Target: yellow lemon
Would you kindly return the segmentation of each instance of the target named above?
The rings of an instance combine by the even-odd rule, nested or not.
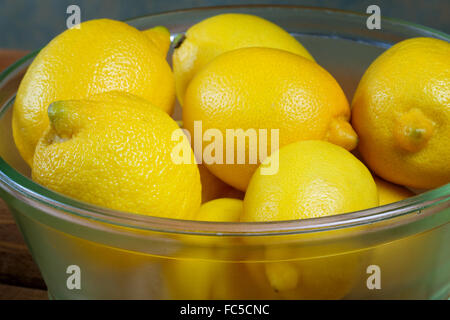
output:
[[[370,299],[377,299],[389,297],[389,299],[426,299],[429,295],[429,285],[435,275],[430,273],[430,271],[436,263],[436,256],[433,248],[441,246],[445,241],[445,230],[435,230],[432,232],[424,232],[404,237],[399,236],[393,241],[386,242],[372,248],[369,265],[375,265],[379,267],[381,272],[381,286],[382,290],[373,290],[370,294]]]
[[[379,200],[379,205],[384,205],[400,201],[407,198],[414,196],[414,193],[407,189],[401,186],[396,185],[383,180],[375,176],[374,175],[374,180],[376,184],[378,192]]]
[[[450,182],[450,150],[448,146],[450,142],[450,44],[445,41],[429,38],[413,38],[398,43],[378,57],[366,71],[355,93],[352,105],[352,123],[360,138],[359,150],[370,169],[385,180],[410,187],[424,189],[433,188]]]
[[[370,208],[378,205],[378,197],[376,185],[368,169],[351,153],[340,147],[325,141],[302,141],[288,145],[271,155],[279,164],[279,171],[272,175],[261,175],[261,169],[265,163],[256,171],[251,180],[244,201],[244,212],[240,221],[271,221],[316,218]],[[318,249],[305,247],[299,248],[285,246],[266,249],[265,255],[270,262],[249,265],[250,271],[258,286],[272,298],[293,299],[340,299],[350,293],[361,276],[364,266],[364,256],[357,252],[353,253],[339,246],[326,248],[331,252],[321,253]],[[303,256],[310,249],[311,256]]]
[[[255,173],[249,185],[244,201],[244,211],[241,221],[270,221],[315,218],[366,209],[378,205],[378,196],[376,186],[368,169],[355,157],[351,153],[340,147],[324,141],[302,141],[285,146],[271,156],[277,158],[279,163],[279,169],[277,173],[270,175],[262,175],[261,170],[268,158]]]
[[[374,290],[373,295],[373,299],[383,295],[401,299],[405,299],[424,296],[424,291],[426,291],[426,279],[430,265],[433,261],[432,252],[429,248],[436,246],[441,239],[436,237],[434,233],[429,232],[414,236],[404,237],[372,248],[371,253],[371,263],[380,267],[382,278],[382,292],[374,292],[379,290]],[[380,205],[385,205],[405,199],[414,196],[414,193],[403,187],[388,182],[374,176],[374,179],[378,190]],[[414,264],[414,268],[409,267]]]
[[[225,270],[220,276],[216,278],[211,291],[211,299],[216,300],[246,300],[269,299],[269,296],[260,290],[253,280],[246,265],[242,263],[232,263],[234,262],[226,264]]]
[[[261,169],[265,163],[256,171],[251,180],[244,201],[244,211],[241,220],[245,222],[258,221],[272,221],[316,218],[370,208],[378,205],[378,196],[375,183],[368,169],[353,155],[345,149],[325,141],[302,141],[287,145],[271,155],[279,164],[279,171],[272,175],[261,175]],[[355,286],[362,273],[364,257],[358,253],[354,253],[338,246],[329,253],[324,254],[312,248],[304,247],[298,248],[286,246],[267,248],[265,254],[269,262],[249,265],[251,274],[263,292],[267,293],[271,298],[292,299],[339,299],[345,297]],[[311,256],[303,256],[307,250],[311,250]]]
[[[200,22],[189,28],[183,38],[179,39],[173,54],[173,65],[176,84],[177,97],[181,104],[184,105],[184,95],[187,87],[193,76],[207,64],[216,57],[225,52],[240,48],[249,47],[262,47],[275,48],[288,51],[302,56],[311,60],[314,60],[308,52],[298,41],[287,32],[273,23],[257,16],[245,14],[231,14],[223,14],[211,17]]]
[[[168,299],[196,300],[207,300],[211,299],[215,300],[250,299],[267,299],[269,295],[264,295],[259,288],[255,284],[248,271],[243,264],[218,260],[213,260],[218,258],[210,248],[211,260],[194,259],[190,260],[179,259],[168,261],[164,266],[163,271],[168,290]],[[186,251],[185,254],[190,254]]]
[[[299,140],[322,139],[338,144],[350,150],[356,146],[357,137],[349,123],[350,111],[348,102],[340,86],[330,74],[314,62],[294,54],[282,50],[266,48],[242,48],[222,54],[195,75],[186,92],[183,110],[183,125],[196,140],[199,123],[205,135],[209,131],[215,137],[211,143],[202,143],[202,150],[198,151],[198,143],[193,147],[199,159],[206,153],[213,155],[213,161],[204,159],[207,167],[213,174],[228,184],[244,192],[253,173],[264,158],[264,152],[270,153],[280,147]],[[243,154],[245,161],[239,161],[239,154]]]
[[[340,255],[325,257],[320,257],[295,261],[275,261],[263,263],[249,264],[249,269],[250,275],[261,292],[265,295],[265,299],[333,299],[343,299],[354,287],[356,282],[361,279],[363,260],[361,256],[356,253],[349,253]],[[266,256],[274,256],[268,250]]]
[[[166,277],[170,290],[171,298],[178,299],[210,299],[214,297],[226,295],[229,300],[233,292],[230,289],[230,282],[222,280],[225,276],[229,281],[233,281],[228,276],[234,267],[228,263],[222,261],[225,257],[214,250],[214,246],[223,244],[226,239],[214,238],[203,239],[197,240],[197,244],[203,244],[207,248],[202,248],[203,254],[207,257],[203,259],[178,259],[169,261],[164,269]],[[242,213],[243,207],[242,200],[225,198],[221,198],[204,203],[193,217],[193,220],[221,222],[238,222]],[[192,249],[188,247],[182,252],[186,256]]]
[[[95,296],[100,296],[105,299],[167,299],[164,287],[165,286],[164,279],[161,269],[163,259],[159,257],[122,249],[101,244],[95,241],[91,241],[81,238],[71,236],[66,233],[58,232],[56,233],[46,233],[45,245],[53,247],[53,251],[46,251],[47,254],[55,254],[62,263],[65,261],[76,261],[81,268],[83,275],[81,276],[84,282],[83,290]],[[131,231],[131,229],[125,230],[117,228],[118,232]],[[99,285],[99,283],[110,283],[111,286],[103,285]],[[111,290],[112,286],[121,290]],[[80,295],[80,297],[86,297],[86,295]],[[160,288],[160,290],[155,290],[155,288]]]
[[[172,133],[179,128],[175,121],[162,110],[139,98],[129,99],[125,96],[113,102],[105,98],[105,102],[96,97],[92,100],[78,100],[60,101],[52,103],[48,110],[50,126],[37,145],[32,168],[32,178],[39,183],[56,191],[86,202],[114,209],[147,215],[174,218],[188,218],[199,209],[201,198],[201,185],[198,169],[191,150],[192,164],[177,164],[173,160],[172,150],[180,143],[171,140]],[[190,146],[187,138],[183,142],[188,150]]]
[[[168,261],[164,266],[163,270],[168,288],[169,299],[184,300],[206,300],[211,298],[213,282],[218,279],[223,271],[223,262],[197,259],[192,260],[188,259],[177,259]],[[211,255],[214,254],[212,250],[209,250]],[[189,250],[185,253],[188,254]]]
[[[224,198],[220,198],[205,203],[201,205],[200,209],[194,217],[195,220],[204,221],[229,222],[238,222],[242,214],[243,208],[243,201],[238,199]]]
[[[204,203],[215,199],[222,198],[231,198],[244,199],[244,193],[230,186],[218,178],[214,175],[203,165],[198,165],[199,169],[202,186],[202,203]]]
[[[430,248],[438,246],[442,243],[442,238],[440,234],[435,232],[425,232],[414,236],[400,237],[392,241],[371,248],[370,263],[380,267],[382,278],[382,290],[373,290],[371,298],[377,298],[385,296],[392,297],[398,299],[413,299],[426,297],[429,271],[433,262],[433,252]],[[380,205],[396,202],[414,196],[414,193],[403,187],[389,183],[375,176],[374,178],[377,186],[380,201]],[[409,267],[413,264],[414,268]]]
[[[34,152],[38,140],[48,125],[47,109],[50,103],[60,100],[83,99],[98,93],[114,90],[125,91],[144,98],[168,113],[172,112],[175,96],[174,80],[172,72],[160,48],[155,47],[150,36],[122,22],[104,19],[87,21],[81,24],[79,29],[69,29],[54,38],[38,55],[28,69],[19,87],[14,107],[12,124],[15,143],[20,153],[27,163],[31,165]]]
[[[165,58],[169,50],[171,42],[170,36],[170,32],[166,27],[162,26],[157,26],[150,29],[142,31],[152,43],[161,53]]]

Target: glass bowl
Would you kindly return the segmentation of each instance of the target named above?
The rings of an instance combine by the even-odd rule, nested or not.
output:
[[[29,170],[18,154],[11,135],[11,112],[16,91],[25,71],[37,53],[35,52],[17,62],[0,75],[0,195],[7,203],[47,284],[50,297],[57,299],[434,299],[448,298],[450,290],[450,184],[396,203],[367,210],[323,218],[263,223],[218,223],[165,219],[109,210],[74,200],[40,186],[29,178]],[[227,12],[249,13],[269,19],[287,30],[300,40],[322,66],[334,75],[350,100],[364,71],[377,56],[393,44],[406,38],[423,36],[449,40],[448,35],[425,27],[391,19],[382,19],[382,30],[367,30],[365,15],[335,10],[286,6],[238,6],[184,10],[140,17],[127,22],[142,30],[159,24],[167,26],[175,36],[204,18]]]

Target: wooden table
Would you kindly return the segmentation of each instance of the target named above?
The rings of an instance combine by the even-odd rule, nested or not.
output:
[[[12,216],[3,200],[0,199],[0,300],[21,299],[48,299],[46,287],[39,270],[34,262],[18,228],[14,221]],[[25,54],[25,51],[11,50],[0,50],[0,72]]]

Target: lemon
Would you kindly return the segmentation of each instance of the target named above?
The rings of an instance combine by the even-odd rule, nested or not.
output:
[[[215,279],[219,278],[223,268],[222,262],[196,259],[194,260],[177,259],[168,261],[164,266],[163,270],[167,285],[168,285],[169,299],[182,300],[206,300],[211,298],[213,284]],[[209,250],[211,255],[213,255],[212,250]]]
[[[383,293],[391,297],[402,299],[413,296],[417,297],[423,294],[422,290],[427,290],[422,286],[424,278],[430,269],[433,253],[428,249],[438,244],[436,238],[429,233],[424,233],[417,236],[413,236],[402,238],[374,247],[371,251],[370,263],[380,267],[382,278],[382,289]],[[374,179],[378,190],[380,205],[384,205],[396,202],[414,196],[412,192],[401,186],[395,185],[375,176]],[[373,292],[376,299],[378,292]],[[414,268],[409,267],[414,264]]]
[[[401,186],[395,185],[384,180],[374,176],[374,180],[376,184],[378,192],[379,200],[379,205],[384,205],[400,201],[407,198],[414,196],[414,194],[409,190]]]
[[[229,281],[230,280],[227,275],[235,268],[223,261],[223,256],[217,253],[214,249],[214,245],[223,245],[224,239],[202,239],[197,242],[207,247],[202,249],[207,258],[202,259],[177,259],[168,262],[164,270],[171,294],[172,299],[211,299],[213,296],[226,295],[229,300],[232,293],[230,289],[231,284],[223,279],[226,275]],[[243,204],[242,200],[226,198],[221,198],[204,203],[193,217],[193,220],[217,222],[238,222],[243,210]],[[187,247],[183,252],[185,256],[189,256],[191,248]]]
[[[161,258],[147,254],[140,254],[135,251],[130,251],[108,246],[81,238],[71,236],[66,233],[57,232],[59,233],[46,233],[45,246],[56,246],[55,251],[46,251],[48,255],[53,254],[57,255],[59,261],[76,261],[82,271],[82,286],[83,290],[88,291],[91,295],[100,296],[104,299],[167,299],[166,296],[164,280],[161,269]],[[135,232],[128,228],[126,229],[117,227],[117,232]],[[120,290],[111,290],[111,287],[106,285],[99,285],[99,283],[110,283],[116,288],[120,288]],[[86,298],[86,294],[82,294],[77,297]],[[70,299],[75,299],[72,294]],[[155,288],[162,288],[156,291]],[[67,298],[70,296],[63,296]]]
[[[155,47],[161,52],[162,56],[166,57],[167,54],[171,45],[170,32],[166,27],[162,26],[157,26],[150,29],[146,30],[143,31],[143,32]]]
[[[189,83],[195,74],[216,57],[225,52],[240,48],[249,47],[265,47],[281,49],[300,55],[309,59],[314,60],[308,52],[297,40],[284,30],[272,22],[256,16],[247,14],[228,13],[211,17],[200,22],[189,28],[182,40],[178,43],[173,55],[173,64],[176,86],[176,90],[178,99],[183,106],[184,102],[184,94]]]
[[[98,95],[91,100],[77,100],[59,101],[52,103],[48,110],[50,126],[37,145],[32,168],[32,178],[37,182],[51,189],[74,198],[93,204],[118,210],[147,215],[174,218],[188,218],[199,209],[201,198],[201,186],[198,168],[191,150],[192,164],[176,164],[172,159],[172,151],[180,142],[190,148],[187,138],[181,142],[171,141],[172,132],[179,129],[177,124],[167,113],[138,97],[131,98],[127,95],[117,98],[118,93],[104,94],[105,102]],[[116,103],[109,100],[116,95]]]
[[[238,199],[224,198],[220,198],[205,203],[201,205],[200,209],[194,217],[195,220],[204,221],[229,222],[238,222],[242,214],[243,208],[243,201]]]
[[[375,183],[368,169],[355,157],[351,153],[340,147],[324,141],[302,141],[285,146],[270,157],[278,157],[279,165],[279,171],[272,175],[261,175],[261,166],[255,173],[250,183],[244,199],[244,211],[241,221],[270,221],[315,218],[366,209],[378,205],[378,196]]]
[[[266,48],[244,48],[224,53],[218,57],[196,74],[190,83],[186,93],[183,111],[183,125],[194,137],[196,120],[200,122],[204,133],[210,130],[219,131],[223,139],[223,150],[215,150],[219,157],[218,161],[204,162],[208,169],[219,178],[228,184],[244,192],[253,173],[264,158],[261,152],[277,150],[271,139],[279,140],[280,147],[299,140],[322,139],[338,144],[350,150],[356,146],[357,137],[349,123],[350,111],[348,102],[340,86],[330,74],[316,63],[297,55],[282,50]],[[250,139],[246,139],[245,145],[238,149],[239,143],[235,143],[233,157],[230,156],[233,146],[227,144],[229,130],[242,131],[239,138],[245,138],[246,132],[254,132],[256,145],[250,146]],[[245,155],[246,163],[238,163],[237,156],[241,152]],[[204,142],[200,152],[207,150],[211,143]],[[259,158],[251,163],[250,158],[252,154]],[[199,160],[202,155],[196,153]],[[232,161],[228,160],[229,155]]]
[[[279,171],[272,175],[261,175],[261,168],[266,164],[263,162],[251,179],[244,201],[244,210],[241,220],[245,222],[258,221],[270,221],[304,219],[321,217],[370,208],[378,205],[378,197],[376,185],[369,171],[356,157],[346,150],[329,142],[312,140],[292,143],[282,148],[270,156],[278,159]],[[307,251],[307,247],[298,248],[285,246],[266,248],[265,256],[269,261],[262,264],[249,265],[250,272],[261,290],[268,293],[270,298],[295,299],[339,299],[344,297],[350,292],[361,275],[362,256],[357,253],[345,252],[344,248],[336,247],[335,254],[322,256],[320,252],[313,252],[315,257],[304,257],[300,254]],[[284,260],[287,254],[290,260]]]
[[[253,264],[249,264],[249,269],[250,275],[253,279],[256,287],[265,295],[264,299],[294,299],[299,300],[321,299],[319,300],[341,299],[345,297],[355,286],[356,281],[361,278],[361,267],[362,259],[358,254],[350,253],[346,254],[326,257],[320,257],[295,261],[277,261]],[[268,250],[266,256],[274,256]]]
[[[400,42],[389,49],[376,59],[366,71],[355,93],[352,105],[352,123],[360,138],[359,150],[370,169],[385,180],[401,185],[422,189],[434,188],[450,182],[450,150],[448,146],[450,142],[450,43],[441,40],[428,38],[414,38]]]
[[[37,142],[48,125],[47,109],[50,103],[60,100],[83,99],[95,94],[115,90],[126,91],[147,100],[168,113],[172,112],[175,96],[174,77],[161,49],[155,47],[150,35],[140,31],[122,22],[105,19],[87,21],[81,24],[79,29],[68,29],[52,40],[37,56],[28,69],[19,87],[14,107],[12,124],[15,143],[24,160],[31,166],[33,156]]]
[[[256,286],[245,264],[241,263],[235,263],[227,263],[224,271],[220,276],[216,278],[211,291],[211,299],[216,300],[246,300],[269,299],[269,296],[260,290],[258,286]]]
[[[202,203],[204,203],[215,199],[222,198],[231,198],[244,199],[244,193],[228,185],[224,182],[211,173],[204,165],[198,165],[199,169],[202,186]]]
[[[380,267],[382,280],[382,292],[373,292],[373,298],[385,296],[393,297],[397,299],[402,299],[421,298],[426,296],[428,282],[426,278],[433,263],[433,252],[430,248],[438,246],[442,243],[442,237],[437,233],[424,232],[413,236],[399,237],[393,241],[386,242],[371,249],[370,259],[370,263]],[[403,187],[389,183],[375,176],[374,178],[377,186],[380,201],[380,205],[383,205],[399,201],[414,196],[414,193]],[[414,264],[414,268],[409,267]]]
[[[243,264],[218,260],[186,259],[169,260],[164,266],[163,271],[168,290],[169,299],[196,300],[228,300],[237,299],[241,300],[246,299],[267,299],[267,295],[264,295],[255,284],[248,271]],[[208,251],[212,258],[217,257],[212,249]],[[191,253],[185,252],[186,256]]]
[[[430,270],[436,265],[436,257],[435,253],[431,248],[440,247],[445,241],[444,235],[445,231],[442,230],[437,232],[424,232],[409,236],[404,237],[397,235],[394,241],[385,242],[381,245],[376,246],[372,248],[369,265],[378,265],[381,271],[381,286],[382,290],[372,290],[370,299],[374,299],[388,297],[395,299],[425,299],[429,294],[429,284],[436,275],[430,274]]]
[[[244,211],[241,220],[245,222],[260,221],[273,221],[317,218],[370,208],[378,205],[378,197],[376,185],[368,169],[353,155],[343,148],[325,141],[299,141],[288,145],[271,155],[279,160],[279,171],[272,175],[261,175],[261,168],[266,164],[263,162],[251,179],[244,201]],[[346,252],[344,248],[338,247],[330,253],[324,255],[312,248],[304,247],[298,248],[285,245],[266,249],[265,257],[270,261],[260,264],[249,265],[250,271],[258,286],[272,299],[340,299],[349,294],[361,277],[363,257],[358,253]],[[309,249],[314,253],[312,257],[301,256]]]

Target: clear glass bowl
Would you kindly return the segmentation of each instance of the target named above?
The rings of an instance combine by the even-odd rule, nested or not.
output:
[[[34,183],[29,177],[29,170],[18,154],[11,135],[11,112],[16,90],[27,67],[35,57],[36,51],[19,61],[0,75],[0,195],[7,203],[42,273],[51,297],[59,299],[341,299],[357,298],[362,299],[439,299],[449,297],[450,287],[450,184],[397,203],[372,209],[324,218],[264,223],[219,223],[184,221],[143,216],[109,210],[73,200]],[[343,11],[285,6],[240,6],[186,10],[141,17],[127,22],[143,30],[156,25],[166,25],[175,36],[203,18],[226,12],[238,12],[254,14],[275,22],[296,36],[321,64],[336,77],[350,99],[363,72],[377,56],[392,44],[410,37],[425,36],[449,40],[449,35],[420,26],[391,19],[382,19],[382,30],[367,30],[366,16]],[[81,289],[71,289],[66,283],[73,280],[67,270],[73,264],[81,269]],[[373,282],[373,266],[379,266],[381,289],[368,289]],[[273,274],[285,276],[276,278]]]

